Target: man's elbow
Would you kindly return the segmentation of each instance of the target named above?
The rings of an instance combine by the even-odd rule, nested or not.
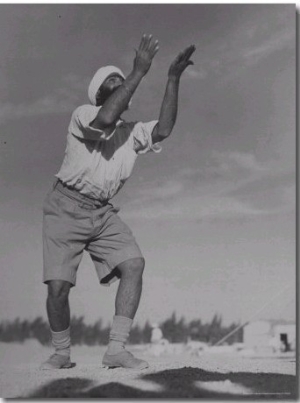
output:
[[[108,115],[100,116],[98,115],[96,119],[93,121],[91,125],[96,128],[102,130],[106,129],[110,127],[114,124],[114,120],[113,116]]]
[[[101,118],[101,126],[102,124],[103,128],[107,128],[111,126],[115,123],[116,119],[114,115],[111,114],[107,114],[102,117]]]
[[[170,136],[171,132],[171,130],[158,130],[157,134],[156,138],[157,136],[157,141],[160,142],[164,140]]]

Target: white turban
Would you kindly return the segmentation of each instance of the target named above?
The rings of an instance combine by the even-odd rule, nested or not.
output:
[[[88,96],[90,101],[92,105],[96,105],[96,95],[100,87],[107,77],[113,73],[117,73],[118,74],[125,79],[125,77],[122,71],[118,68],[114,66],[106,66],[99,69],[98,70],[95,74],[90,83],[88,90]]]

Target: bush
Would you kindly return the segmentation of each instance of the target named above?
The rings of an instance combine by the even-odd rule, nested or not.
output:
[[[186,342],[190,339],[214,344],[239,326],[234,323],[227,327],[223,326],[221,316],[215,314],[210,323],[203,324],[200,319],[194,319],[187,324],[183,316],[178,321],[174,311],[169,319],[168,317],[160,326],[164,336],[170,343],[177,343]],[[12,321],[4,321],[0,323],[0,341],[5,342],[23,342],[27,339],[31,338],[35,338],[43,345],[50,345],[50,331],[48,322],[40,317],[38,317],[32,321],[26,320],[21,321],[19,317]],[[101,319],[93,325],[85,325],[83,316],[79,317],[73,316],[71,320],[71,336],[73,345],[104,345],[108,343],[110,330],[109,326],[103,327]],[[134,344],[149,343],[151,336],[151,327],[147,321],[143,327],[136,325],[132,328],[129,339],[129,343]],[[241,329],[228,338],[227,343],[241,342],[243,339],[243,330]]]

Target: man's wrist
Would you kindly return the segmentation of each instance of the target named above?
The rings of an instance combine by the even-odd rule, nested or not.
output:
[[[135,68],[132,71],[132,75],[140,79],[142,79],[146,74],[147,73]]]
[[[168,75],[168,81],[170,82],[174,82],[172,83],[178,84],[180,80],[180,76],[170,75]]]

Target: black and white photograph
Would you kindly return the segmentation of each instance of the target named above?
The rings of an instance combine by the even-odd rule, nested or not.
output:
[[[296,107],[297,5],[292,3],[69,3],[5,4],[0,5],[0,267],[0,397],[19,399],[99,399],[296,400],[299,396],[297,373],[296,179],[297,143]]]

